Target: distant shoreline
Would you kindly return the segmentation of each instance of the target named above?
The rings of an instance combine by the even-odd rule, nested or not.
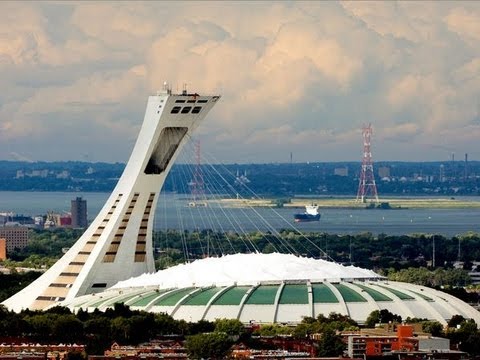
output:
[[[427,198],[423,197],[415,198],[410,197],[405,199],[399,198],[380,198],[378,204],[384,203],[388,203],[391,208],[386,210],[419,209],[467,209],[469,208],[476,209],[480,208],[480,197],[478,201],[474,200],[467,201],[463,199],[447,198]],[[293,198],[288,201],[281,204],[281,207],[287,208],[298,209],[303,208],[307,205],[316,204],[320,208],[361,210],[365,209],[370,202],[364,203],[356,202],[355,199],[341,198]],[[256,199],[228,199],[220,199],[220,203],[225,206],[238,208],[243,207],[279,207],[279,199],[274,198]],[[376,209],[367,209],[370,210],[378,210]]]

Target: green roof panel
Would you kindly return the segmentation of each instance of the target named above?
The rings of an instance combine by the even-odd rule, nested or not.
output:
[[[354,284],[359,287],[369,295],[376,301],[393,301],[392,299],[380,292],[365,285],[357,284],[358,283]]]
[[[367,300],[354,290],[343,284],[333,284],[333,286],[335,286],[342,296],[345,302],[367,302]]]
[[[416,292],[412,291],[411,292],[419,296],[425,300],[431,302],[435,301],[431,298],[421,293]]]
[[[241,301],[243,298],[245,294],[251,287],[247,286],[240,286],[236,287],[233,287],[228,290],[217,298],[213,303],[212,305],[240,305]]]
[[[114,296],[111,296],[105,297],[94,303],[88,306],[91,307],[95,307],[95,308],[99,306],[110,299],[115,298],[113,297],[118,297],[118,294]],[[91,301],[91,300],[92,299],[88,300]]]
[[[275,303],[275,299],[279,286],[277,285],[261,285],[255,289],[250,295],[245,304],[254,305],[269,305]]]
[[[339,303],[339,301],[335,295],[326,284],[312,284],[313,296],[313,302],[316,303]]]
[[[125,294],[121,296],[114,296],[108,299],[103,301],[99,301],[98,303],[91,305],[96,307],[101,306],[111,306],[117,303],[123,303],[131,299],[139,294],[139,293],[140,292],[136,291],[134,293],[126,294]]]
[[[182,298],[194,290],[194,288],[186,288],[184,289],[179,289],[175,290],[159,299],[152,305],[154,306],[173,306],[177,304]]]
[[[281,296],[280,295],[279,304],[308,304],[308,289],[306,285],[296,284],[288,284],[284,286]]]
[[[187,299],[183,305],[207,305],[211,298],[216,295],[219,291],[223,290],[223,288],[218,288],[214,288],[204,289],[200,292],[193,295]]]
[[[141,294],[141,297],[139,298],[134,302],[128,305],[132,306],[141,307],[142,307],[146,306],[157,297],[166,292],[165,290],[158,290],[156,291],[150,292],[146,294]]]
[[[393,294],[395,295],[402,300],[414,300],[414,298],[413,297],[395,289],[390,288],[385,286],[380,285],[376,285],[378,286],[389,291]]]

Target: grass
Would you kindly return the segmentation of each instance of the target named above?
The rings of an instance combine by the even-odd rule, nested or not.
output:
[[[411,209],[418,208],[449,209],[457,209],[480,208],[480,201],[467,201],[462,199],[448,198],[416,198],[380,198],[380,202],[388,202],[391,208],[407,208]],[[316,204],[321,208],[364,208],[368,203],[355,202],[355,198],[292,198],[290,203],[285,203],[283,207],[303,208],[305,205]],[[264,199],[221,199],[222,206],[233,207],[276,207],[276,199],[272,198],[266,198]]]

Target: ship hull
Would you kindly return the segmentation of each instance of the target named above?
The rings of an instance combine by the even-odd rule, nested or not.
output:
[[[321,216],[320,214],[315,215],[305,214],[295,214],[294,217],[294,221],[298,223],[299,222],[306,222],[319,221]]]

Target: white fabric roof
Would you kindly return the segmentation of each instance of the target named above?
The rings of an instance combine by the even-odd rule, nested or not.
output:
[[[267,254],[240,254],[228,255],[220,257],[197,260],[191,263],[179,265],[154,273],[146,274],[117,283],[113,288],[121,288],[155,286],[164,288],[197,286],[197,287],[214,285],[219,286],[226,286],[234,284],[241,285],[249,285],[261,282],[291,280],[327,280],[380,278],[381,276],[372,271],[352,266],[344,266],[340,264],[323,260],[296,256],[291,254],[281,254],[277,253]]]

